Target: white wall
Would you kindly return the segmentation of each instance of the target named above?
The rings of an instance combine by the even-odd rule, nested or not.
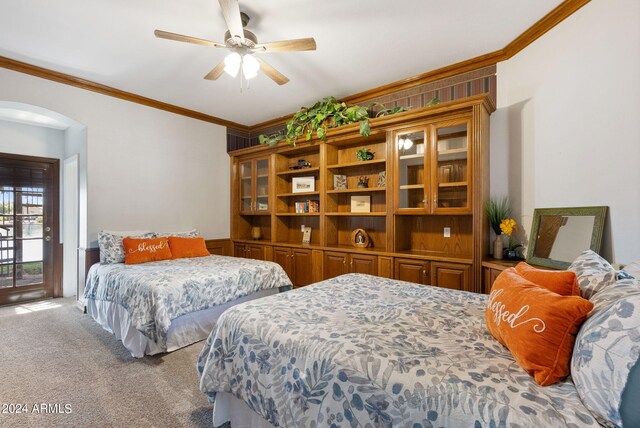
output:
[[[0,152],[7,153],[62,159],[65,152],[65,131],[49,128],[8,121],[0,119]]]
[[[126,230],[130,229],[181,230],[197,227],[205,238],[224,238],[229,236],[229,159],[226,153],[226,129],[221,126],[196,120],[0,68],[0,99],[40,106],[68,117],[86,126],[87,138],[87,237],[81,238],[80,246],[95,242],[98,230],[107,229]]]
[[[609,220],[605,234],[604,256],[621,264],[640,259],[640,115],[640,3],[636,0],[594,0],[511,59],[498,64],[498,109],[491,119],[492,168],[491,183],[493,196],[509,193],[516,216],[529,233],[534,208],[603,205],[609,206]]]

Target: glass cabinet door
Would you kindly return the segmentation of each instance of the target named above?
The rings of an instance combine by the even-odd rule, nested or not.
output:
[[[432,176],[434,198],[433,203],[433,211],[468,211],[470,206],[469,159],[469,122],[458,123],[447,126],[436,126],[434,132]]]
[[[252,183],[252,161],[246,161],[239,164],[240,186],[240,190],[241,206],[240,208],[241,212],[251,212],[253,209],[253,196],[252,192],[253,188]]]
[[[269,209],[268,191],[269,187],[269,159],[258,159],[256,162],[256,199],[254,207],[254,211],[268,211]]]
[[[416,131],[398,134],[396,136],[398,191],[398,210],[425,210],[427,207],[427,201],[425,195],[426,176],[425,172],[426,134],[425,130],[418,130]]]

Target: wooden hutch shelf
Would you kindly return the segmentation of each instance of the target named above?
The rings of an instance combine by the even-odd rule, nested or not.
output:
[[[231,152],[232,180],[231,234],[236,256],[268,260],[281,264],[296,286],[302,286],[348,272],[365,273],[443,287],[482,292],[482,262],[489,250],[489,230],[484,211],[484,203],[489,194],[489,116],[496,109],[488,95],[481,95],[397,114],[370,119],[371,133],[369,137],[360,137],[358,124],[328,129],[325,141],[300,139],[294,147],[281,143],[273,147],[260,146]],[[351,244],[354,229],[363,229],[369,235],[371,246],[363,249]],[[357,161],[356,151],[366,147],[375,155],[371,161]],[[302,244],[302,227],[311,227],[310,244]],[[300,190],[300,184],[308,186],[304,193],[294,192],[294,184]],[[352,207],[369,210],[365,212],[352,212]],[[307,177],[306,183],[298,183],[298,177]],[[297,169],[290,168],[305,165],[310,167]],[[254,239],[258,230],[262,239]]]

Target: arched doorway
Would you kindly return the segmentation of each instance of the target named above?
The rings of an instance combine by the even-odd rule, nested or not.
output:
[[[60,164],[59,231],[59,241],[53,244],[61,245],[62,259],[57,274],[62,276],[61,287],[54,296],[74,296],[78,289],[78,261],[77,248],[86,245],[87,234],[86,161],[87,152],[86,127],[70,118],[50,110],[27,104],[0,100],[0,152],[18,155],[37,156],[58,159]]]

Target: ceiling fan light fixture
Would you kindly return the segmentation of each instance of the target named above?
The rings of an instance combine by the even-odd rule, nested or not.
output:
[[[242,57],[236,52],[231,52],[224,60],[224,65],[225,63],[224,71],[231,76],[235,78],[238,74],[242,61]]]
[[[256,77],[260,68],[260,64],[253,56],[249,54],[245,54],[242,59],[242,68],[245,79],[249,80]]]

